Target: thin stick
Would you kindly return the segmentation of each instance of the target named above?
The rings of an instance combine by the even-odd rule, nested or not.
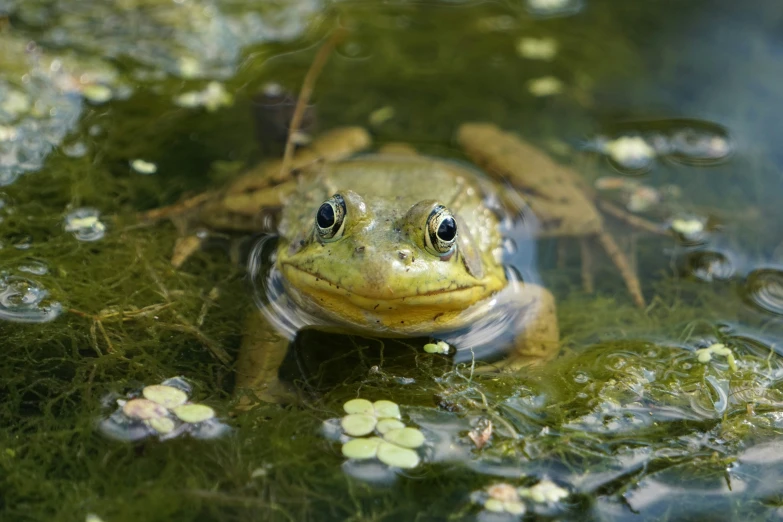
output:
[[[599,200],[598,204],[603,211],[628,224],[639,229],[659,235],[669,235],[668,229],[658,224],[638,216],[634,215],[611,203],[606,201]]]
[[[609,233],[604,230],[598,233],[598,239],[605,251],[618,269],[622,277],[635,304],[640,308],[646,307],[639,281],[636,275],[631,268],[627,258]]]
[[[594,289],[593,268],[592,255],[588,241],[588,238],[584,237],[579,238],[580,245],[582,268],[581,272],[584,291],[589,294],[593,294]]]
[[[293,137],[298,131],[303,119],[306,106],[309,101],[312,94],[315,82],[326,63],[333,49],[339,41],[345,36],[345,29],[338,29],[333,34],[324,44],[319,50],[304,79],[291,122],[289,129],[283,158],[279,175],[279,179],[284,179],[288,174],[288,169],[293,157],[294,147]]]

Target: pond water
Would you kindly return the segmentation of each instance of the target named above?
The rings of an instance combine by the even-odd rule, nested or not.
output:
[[[783,3],[764,1],[467,0],[369,1],[287,0],[0,0],[0,334],[0,519],[9,521],[318,520],[769,520],[783,517],[783,336],[783,156],[778,149],[783,115]],[[536,277],[555,295],[561,336],[560,357],[517,374],[477,373],[470,360],[454,366],[448,357],[424,352],[428,338],[401,341],[307,331],[297,337],[293,351],[305,354],[286,367],[303,399],[293,406],[262,403],[237,411],[235,364],[254,297],[236,252],[219,233],[177,269],[169,261],[179,233],[175,222],[141,226],[136,215],[221,186],[261,159],[281,156],[282,144],[258,143],[255,96],[272,83],[297,93],[318,49],[339,27],[345,31],[316,82],[305,137],[341,125],[366,125],[376,145],[403,141],[428,154],[464,160],[454,136],[462,121],[487,121],[514,132],[577,173],[640,283],[645,306],[636,306],[616,267],[596,242],[541,237],[535,244]],[[363,441],[343,450],[347,438],[404,426],[420,431],[399,431],[393,442]],[[386,404],[343,406],[353,398],[394,401],[400,417]],[[360,425],[340,422],[350,412]]]

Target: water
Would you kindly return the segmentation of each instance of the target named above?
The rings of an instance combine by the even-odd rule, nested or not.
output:
[[[783,246],[781,239],[780,68],[782,6],[772,1],[617,2],[610,0],[367,2],[216,0],[99,0],[85,6],[72,0],[0,0],[0,329],[5,353],[0,366],[0,520],[366,520],[516,520],[521,501],[529,519],[588,520],[769,520],[783,516],[781,497]],[[453,134],[462,121],[489,121],[518,134],[577,171],[601,201],[606,225],[640,278],[647,307],[636,308],[616,269],[596,242],[583,249],[576,240],[512,238],[503,248],[520,261],[512,272],[529,281],[532,272],[556,296],[562,355],[544,367],[501,378],[423,351],[427,338],[396,340],[306,331],[297,336],[282,373],[294,379],[301,406],[261,405],[234,415],[235,360],[245,333],[258,326],[244,319],[256,305],[246,276],[235,261],[251,248],[233,248],[223,232],[202,232],[206,246],[177,270],[169,261],[181,222],[139,226],[137,214],[222,185],[263,156],[281,155],[280,144],[257,141],[253,97],[272,83],[296,91],[322,40],[338,25],[347,29],[316,85],[301,141],[337,125],[368,125],[376,145],[404,141],[424,152],[464,161]],[[338,435],[326,438],[322,429],[344,414],[342,403],[357,397],[395,400],[405,422],[426,434],[419,467],[403,470],[343,457]],[[175,437],[159,437],[145,425],[118,418],[120,403],[176,375],[186,382],[189,400],[212,407],[218,421]],[[592,261],[594,292],[585,291],[581,265],[586,253]],[[535,497],[548,480],[567,496]],[[155,175],[141,175],[130,166],[138,159],[155,166]],[[622,209],[639,227],[617,220],[611,209]],[[503,494],[511,509],[491,511]],[[273,228],[273,217],[264,215],[258,227]]]

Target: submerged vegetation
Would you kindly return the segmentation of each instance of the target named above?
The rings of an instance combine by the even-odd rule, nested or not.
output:
[[[85,520],[91,513],[106,522],[141,520],[437,520],[507,516],[586,520],[769,519],[783,512],[779,488],[783,427],[781,184],[775,129],[780,119],[778,37],[771,28],[783,11],[772,4],[750,11],[728,2],[622,4],[606,0],[571,2],[559,12],[542,12],[550,2],[365,2],[214,0],[0,0],[0,332],[0,517],[4,520]],[[660,224],[660,234],[634,231],[619,221],[607,221],[633,259],[648,302],[646,309],[635,308],[608,260],[594,252],[595,292],[584,292],[578,242],[543,240],[538,245],[539,272],[557,298],[563,355],[549,365],[517,375],[482,373],[469,363],[455,367],[425,339],[396,341],[305,332],[295,345],[305,363],[287,368],[303,400],[296,406],[261,405],[232,415],[234,366],[247,311],[254,306],[244,275],[223,243],[210,244],[177,270],[169,262],[177,231],[171,224],[140,228],[134,215],[222,183],[261,157],[283,152],[255,140],[252,96],[271,81],[296,91],[321,39],[339,24],[349,31],[322,74],[314,96],[320,130],[342,124],[369,124],[377,143],[408,141],[427,153],[458,157],[452,133],[460,121],[487,120],[516,131],[581,172],[609,201]],[[104,437],[97,425],[140,391],[176,375],[189,384],[188,401],[209,405],[230,428],[216,438],[150,437],[131,443]],[[323,436],[324,422],[353,412],[343,408],[358,398],[399,403],[401,422],[426,436],[413,453],[421,461],[377,480],[377,469],[355,467],[342,446]],[[708,165],[651,153],[650,121],[710,121],[700,129],[726,128],[732,154]],[[608,144],[625,136],[637,145],[622,158],[642,161],[644,169],[622,169]],[[638,208],[630,203],[641,184],[661,194]],[[614,201],[597,180],[620,176],[624,180]]]

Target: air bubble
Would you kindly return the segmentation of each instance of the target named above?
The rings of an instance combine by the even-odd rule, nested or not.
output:
[[[35,281],[17,276],[5,276],[0,279],[0,319],[14,322],[33,323],[47,322],[56,318],[61,313],[61,306],[58,302],[48,301],[48,291],[38,285]]]

